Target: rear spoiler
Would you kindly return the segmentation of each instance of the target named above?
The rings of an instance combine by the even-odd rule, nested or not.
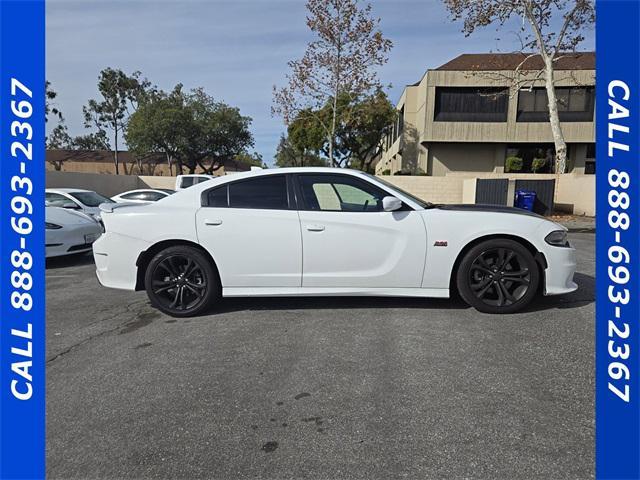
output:
[[[102,212],[111,213],[115,210],[123,207],[136,206],[140,206],[144,204],[133,202],[121,202],[113,203],[103,203],[99,205],[99,208]]]

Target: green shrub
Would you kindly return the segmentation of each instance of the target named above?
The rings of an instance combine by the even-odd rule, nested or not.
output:
[[[505,165],[505,170],[507,173],[512,172],[518,172],[522,170],[523,166],[523,160],[521,157],[511,156],[506,158]]]
[[[381,175],[385,176],[383,175],[391,175],[391,173],[390,169],[386,169],[382,171],[381,174]]]
[[[532,171],[535,173],[541,170],[545,167],[547,163],[547,159],[545,158],[534,158],[532,162]]]
[[[414,170],[406,168],[407,169],[402,169],[395,172],[394,175],[413,176],[425,176],[428,174],[418,167]]]

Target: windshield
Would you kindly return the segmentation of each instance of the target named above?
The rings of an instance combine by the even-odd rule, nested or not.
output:
[[[423,208],[429,208],[433,207],[433,204],[425,201],[403,190],[389,182],[384,180],[379,177],[366,173],[366,175],[370,177],[383,184],[390,189],[410,199],[419,205]]]
[[[115,203],[109,198],[101,195],[95,192],[69,192],[69,194],[83,204],[89,207],[97,207],[103,203]]]

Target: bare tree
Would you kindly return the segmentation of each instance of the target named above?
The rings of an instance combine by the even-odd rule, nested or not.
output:
[[[274,102],[272,113],[282,116],[287,126],[295,119],[299,119],[299,113],[303,111],[315,116],[327,138],[329,163],[334,166],[334,147],[339,121],[338,99],[343,94],[358,96],[368,93],[380,86],[375,68],[385,64],[393,42],[383,37],[379,27],[380,20],[373,18],[370,4],[363,5],[359,0],[308,0],[306,5],[308,12],[307,25],[317,38],[307,45],[303,58],[288,62],[291,71],[287,76],[287,85],[279,89],[274,86]],[[314,113],[327,108],[331,111],[326,119]]]
[[[593,0],[443,0],[455,20],[463,20],[463,31],[467,37],[478,28],[498,23],[501,27],[514,18],[522,18],[521,38],[523,57],[516,69],[513,79],[514,87],[520,87],[522,83],[527,82],[531,85],[541,78],[544,82],[548,100],[549,119],[556,151],[555,170],[557,174],[564,173],[566,168],[567,148],[558,114],[558,102],[555,89],[557,79],[555,75],[555,65],[565,55],[576,50],[577,46],[584,40],[584,32],[595,22],[595,12]],[[541,68],[532,68],[540,58],[542,62]]]

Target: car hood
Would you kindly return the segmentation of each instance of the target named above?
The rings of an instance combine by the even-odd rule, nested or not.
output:
[[[522,215],[530,216],[544,219],[544,217],[533,212],[519,208],[506,206],[496,205],[472,204],[438,204],[433,207],[441,210],[454,211],[483,212],[504,213]]]

